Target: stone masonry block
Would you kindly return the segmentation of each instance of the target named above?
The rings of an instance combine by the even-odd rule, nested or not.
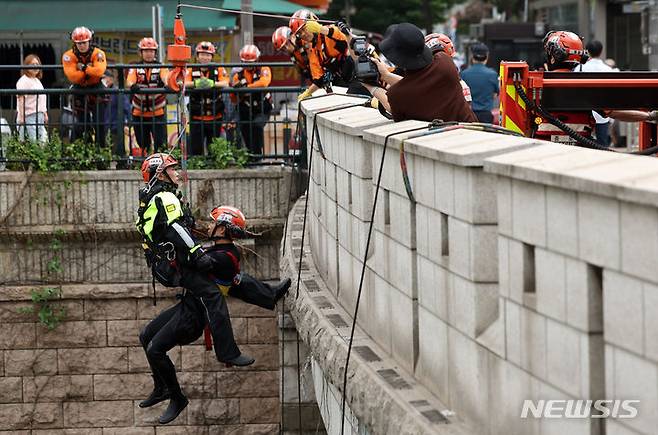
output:
[[[139,334],[142,329],[149,321],[141,319],[143,320],[133,320],[107,321],[108,345],[112,347],[115,346],[136,346],[140,345],[139,338]]]
[[[390,272],[388,278],[393,287],[413,298],[417,297],[414,285],[415,259],[416,252],[392,239],[388,238],[389,249],[387,258],[387,267]]]
[[[649,358],[658,363],[658,316],[653,315],[658,311],[658,286],[645,283],[643,286],[644,294],[644,313],[645,347],[645,355]]]
[[[56,376],[41,376],[29,377],[27,376],[23,378],[23,397],[25,402],[44,402],[67,401],[92,401],[92,375],[58,375]]]
[[[103,347],[107,345],[106,325],[104,321],[79,321],[67,322],[65,321],[52,331],[42,327],[37,327],[37,346],[41,348],[50,348],[55,347],[64,348],[85,346],[90,347]]]
[[[62,426],[62,417],[61,404],[57,403],[27,403],[25,404],[6,404],[0,405],[0,430],[9,430],[12,434],[17,433],[13,430],[29,427],[36,428],[56,428]]]
[[[337,294],[338,288],[338,270],[339,266],[338,259],[338,248],[336,240],[331,237],[327,237],[327,257],[326,261],[327,267],[327,275],[326,282],[327,286],[332,293]]]
[[[398,195],[392,192],[389,196],[389,200],[390,208],[389,212],[390,216],[390,226],[389,230],[390,237],[399,243],[411,249],[416,249],[416,243],[415,236],[416,230],[415,213],[415,209],[407,197]]]
[[[619,249],[621,245],[620,236],[620,209],[618,200],[582,193],[578,194],[578,211],[579,257],[589,263],[619,270],[621,254]]]
[[[126,348],[92,348],[70,349],[57,349],[59,374],[88,374],[111,373],[125,373],[128,368],[128,356]]]
[[[634,404],[638,411],[637,417],[625,420],[625,424],[637,431],[644,434],[653,433],[658,425],[658,415],[655,411],[658,407],[658,367],[653,363],[620,349],[606,345],[606,357],[611,353],[611,358],[606,358],[606,361],[612,360],[612,364],[606,364],[606,370],[612,373],[611,379],[606,381],[606,397],[627,398],[640,401]]]
[[[435,183],[428,181],[434,179],[434,160],[419,156],[415,156],[416,167],[413,176],[413,189],[415,198],[418,204],[421,204],[432,208],[436,208],[436,196]]]
[[[57,373],[57,349],[31,349],[29,350],[8,350],[4,351],[4,358],[5,376],[38,375],[52,375]]]
[[[506,237],[502,235],[498,235],[498,266],[499,288],[500,295],[506,298],[509,298],[510,288],[510,240]]]
[[[416,354],[417,350],[414,345],[414,341],[417,340],[418,332],[417,307],[417,301],[410,298],[407,294],[398,291],[394,288],[390,288],[390,299],[391,307],[395,307],[395,314],[390,318],[391,324],[391,331],[392,353],[395,359],[409,372],[413,372],[415,363],[417,356]]]
[[[369,222],[372,214],[372,207],[374,196],[374,186],[371,179],[366,179],[353,175],[351,178],[351,190],[352,194],[351,213],[364,222]]]
[[[450,270],[463,277],[478,282],[496,282],[498,277],[497,252],[497,240],[496,225],[472,225],[461,220],[449,217],[448,221],[449,235],[449,258]]]
[[[506,351],[507,359],[513,363],[520,367],[522,366],[521,359],[523,345],[521,341],[521,313],[522,307],[513,301],[506,300],[504,305],[505,309],[505,325]]]
[[[110,427],[133,426],[133,407],[134,405],[132,401],[93,401],[91,402],[64,402],[63,406],[64,420],[65,427]]]
[[[336,194],[337,190],[336,177],[337,168],[335,164],[329,161],[325,161],[325,176],[326,174],[325,183],[325,191],[328,197],[334,202],[336,202]]]
[[[357,289],[353,288],[353,284],[354,280],[353,275],[353,256],[345,249],[339,246],[338,249],[338,261],[339,265],[338,282],[338,300],[345,310],[349,312],[353,312],[353,308],[355,301],[355,294]]]
[[[530,285],[535,272],[534,263],[534,259],[529,257],[529,253],[523,243],[513,239],[509,239],[509,298],[521,304],[525,303],[524,292],[531,289],[526,287]]]
[[[546,379],[551,383],[566,392],[575,397],[581,397],[581,388],[582,376],[588,373],[582,373],[581,351],[580,346],[582,332],[578,331],[563,324],[547,319],[546,324],[547,350],[547,375]]]
[[[390,285],[383,279],[374,273],[374,288],[378,290],[373,292],[373,319],[372,330],[369,332],[373,338],[386,352],[391,353],[391,338],[392,330],[391,320],[392,316],[391,307],[391,294],[392,290]]]
[[[539,313],[565,323],[567,315],[566,268],[566,257],[540,248],[536,248],[535,253],[536,289],[537,301],[536,308]]]
[[[454,166],[443,162],[435,161],[434,164],[434,173],[435,195],[436,195],[434,203],[437,209],[446,214],[453,215],[455,208],[454,170]]]
[[[184,372],[180,374],[180,380],[184,393],[190,398],[214,398],[218,396],[217,389],[216,374],[213,372]]]
[[[337,207],[338,216],[337,235],[337,239],[339,246],[345,249],[350,250],[352,249],[352,232],[353,228],[352,221],[353,217],[350,213],[340,206]]]
[[[601,332],[603,327],[603,298],[601,276],[600,272],[596,268],[585,263],[571,258],[566,258],[566,270],[567,320],[568,324],[586,332]]]
[[[448,327],[443,321],[422,307],[419,307],[419,349],[417,375],[424,384],[439,397],[448,397],[449,393],[448,387],[449,383],[448,362]]]
[[[324,211],[326,214],[324,215],[326,219],[327,232],[333,237],[336,238],[337,236],[337,205],[335,201],[328,197],[324,197],[325,206]]]
[[[446,322],[448,321],[448,296],[452,282],[452,275],[448,272],[443,267],[439,266],[422,256],[417,256],[418,280],[418,292],[419,304],[432,314]]]
[[[0,349],[19,349],[34,348],[36,344],[36,325],[32,322],[27,323],[11,323],[3,324],[2,328],[0,328]]]
[[[437,264],[443,264],[444,260],[442,250],[442,242],[443,222],[441,218],[441,213],[435,210],[420,204],[416,204],[416,243],[418,253],[426,257]]]
[[[240,408],[240,399],[197,399],[190,401],[188,412],[188,424],[197,424],[201,425],[218,424],[225,424],[238,423],[241,417]]]
[[[174,305],[178,302],[175,298],[163,298],[157,297],[157,304],[153,305],[153,298],[141,298],[137,300],[137,319],[152,320],[163,311],[169,308]]]
[[[129,319],[133,319],[137,318],[137,302],[133,299],[118,299],[114,300],[84,300],[84,316],[86,320],[96,320]]]
[[[630,275],[640,277],[658,284],[658,268],[655,261],[658,256],[658,209],[622,202],[621,207],[621,270]]]
[[[134,374],[116,374],[94,375],[93,382],[94,400],[100,401],[105,400],[123,400],[128,399],[133,400],[147,397],[153,389],[153,379],[151,375],[146,373],[136,373]]]
[[[336,167],[336,198],[338,205],[342,207],[346,210],[350,210],[350,174],[346,171],[340,167]]]
[[[279,371],[263,371],[243,372],[235,371],[233,372],[217,372],[217,389],[218,397],[228,398],[235,397],[279,397]]]
[[[280,418],[279,412],[280,410],[280,406],[278,398],[240,398],[240,423],[274,423],[279,422]]]
[[[454,216],[469,223],[480,224],[495,224],[497,220],[496,189],[496,180],[495,176],[484,172],[482,168],[460,167],[454,167],[454,183],[455,207]]]
[[[277,319],[274,317],[270,317],[266,318],[247,318],[248,342],[251,343],[277,343],[278,339]]]
[[[497,191],[497,217],[499,233],[506,236],[513,236],[512,217],[513,212],[512,205],[512,179],[500,176],[499,176],[496,183]]]
[[[577,197],[576,193],[562,189],[551,187],[546,187],[547,237],[547,246],[553,251],[576,257],[578,256],[578,214]]]
[[[449,401],[451,408],[456,412],[467,416],[475,427],[484,428],[488,422],[491,408],[488,404],[489,383],[486,375],[487,371],[487,351],[476,343],[455,329],[449,328],[448,332],[449,366],[449,374],[450,392]]]
[[[0,403],[19,403],[23,402],[22,387],[22,381],[23,381],[21,377],[0,377]]]
[[[546,378],[547,364],[547,342],[546,335],[547,333],[546,318],[522,306],[520,312],[521,319],[520,330],[521,354],[521,367],[537,377],[544,379]]]
[[[545,187],[540,185],[518,180],[513,180],[512,185],[512,220],[513,224],[512,233],[515,238],[536,246],[546,246],[546,198]]]
[[[373,173],[372,160],[372,143],[366,142],[359,138],[353,137],[353,142],[350,141],[350,136],[347,136],[346,141],[346,150],[348,157],[347,161],[350,162],[350,171],[355,175],[365,179],[372,178]]]
[[[474,283],[464,279],[457,275],[452,275],[452,285],[449,290],[448,297],[448,307],[451,325],[458,329],[465,335],[472,338],[476,338],[490,326],[498,316],[498,293],[496,285]]]
[[[604,270],[603,277],[603,307],[604,331],[606,342],[640,354],[644,353],[644,342],[643,295],[642,282],[633,278],[608,270]]]

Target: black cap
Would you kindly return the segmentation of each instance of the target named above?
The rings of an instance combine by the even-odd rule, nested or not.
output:
[[[482,61],[485,60],[489,53],[489,50],[487,46],[483,43],[477,43],[472,46],[471,47],[471,53],[474,59]]]
[[[432,63],[432,54],[430,49],[425,45],[423,33],[418,27],[410,23],[401,23],[389,26],[385,34],[385,38],[380,45],[380,49],[385,56],[397,66],[404,69],[413,70],[424,68]]]

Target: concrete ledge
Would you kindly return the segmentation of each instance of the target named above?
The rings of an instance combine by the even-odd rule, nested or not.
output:
[[[444,411],[447,407],[418,382],[361,330],[356,328],[348,375],[347,402],[354,415],[372,434],[460,434],[475,433],[464,422],[454,417],[446,418]],[[296,286],[292,287],[286,302],[301,338],[310,347],[313,358],[318,362],[326,379],[341,392],[351,324],[351,315],[344,311],[334,296],[326,287],[316,268],[307,245],[304,250],[301,279],[299,283],[299,297],[295,298]],[[286,248],[281,261],[282,276],[297,277],[301,239],[301,226],[293,224],[303,219],[304,198],[301,198],[290,212]]]

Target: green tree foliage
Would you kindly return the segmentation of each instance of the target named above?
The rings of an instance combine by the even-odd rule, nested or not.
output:
[[[402,22],[410,22],[430,33],[433,25],[445,20],[444,14],[447,8],[454,4],[454,0],[350,0],[350,4],[355,10],[355,14],[351,16],[351,25],[359,29],[383,34],[389,25]],[[333,0],[325,17],[322,18],[333,19],[344,18],[344,12],[346,5],[346,0]]]

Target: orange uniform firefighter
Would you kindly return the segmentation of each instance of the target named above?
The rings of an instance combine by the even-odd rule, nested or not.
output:
[[[126,85],[133,93],[131,98],[133,123],[137,144],[141,148],[143,156],[148,155],[148,150],[152,144],[156,153],[167,144],[166,116],[166,95],[162,93],[154,94],[139,93],[141,90],[151,88],[164,88],[167,80],[168,69],[162,68],[139,67],[129,69]],[[140,40],[138,47],[142,64],[157,64],[156,57],[157,43],[153,38],[145,37]]]
[[[269,117],[273,107],[271,94],[267,92],[245,92],[233,97],[237,102],[241,135],[247,147],[252,154],[262,154],[264,143],[264,127]],[[231,83],[233,87],[264,88],[270,85],[272,78],[271,68],[266,66],[258,67],[248,66],[241,69],[233,75]],[[257,62],[261,56],[260,51],[255,45],[247,44],[240,50],[239,55],[241,61],[246,63]]]
[[[589,59],[589,55],[583,44],[582,38],[573,32],[565,31],[550,31],[545,36],[543,42],[546,59],[546,66],[547,71],[564,72],[577,71],[578,67]],[[554,113],[557,117],[567,119],[565,123],[573,128],[581,135],[590,136],[595,127],[595,121],[591,113],[566,114]],[[658,117],[658,111],[647,112],[634,110],[597,110],[601,115],[624,121],[634,122],[641,121],[655,121]],[[557,127],[547,122],[542,122],[537,126],[536,136],[560,142],[564,141],[559,138],[568,139],[566,134]]]
[[[276,51],[285,51],[290,57],[292,62],[294,62],[303,78],[309,80],[311,76],[309,66],[308,49],[305,43],[300,38],[296,38],[289,27],[285,26],[281,26],[275,30],[272,36],[272,40],[273,46]]]
[[[190,114],[192,120],[190,124],[190,155],[203,155],[205,146],[209,146],[213,138],[221,136],[225,105],[223,95],[217,88],[227,87],[229,83],[228,75],[224,67],[196,67],[188,69],[186,79],[186,87],[195,89],[190,96]],[[215,46],[211,42],[203,41],[198,43],[195,49],[196,61],[201,64],[211,63],[216,52]]]
[[[72,85],[72,89],[85,89],[96,88],[100,91],[103,87],[101,80],[107,66],[106,56],[104,52],[92,44],[93,31],[85,27],[77,27],[71,32],[72,48],[63,53],[62,62],[65,75]],[[87,141],[91,140],[92,131],[94,131],[96,143],[103,146],[105,142],[105,128],[103,124],[104,102],[98,95],[87,94],[85,95],[73,95],[73,109],[76,121],[73,131],[72,138],[74,140],[82,137]]]

